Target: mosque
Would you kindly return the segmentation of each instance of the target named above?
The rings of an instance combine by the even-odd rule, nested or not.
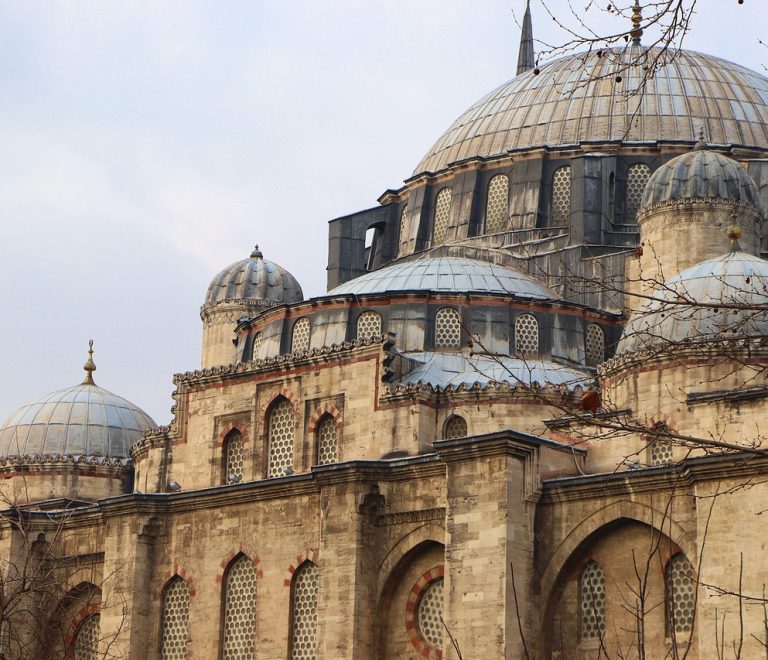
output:
[[[160,427],[137,406],[99,386],[91,347],[82,383],[22,406],[0,428],[0,469],[6,513],[0,521],[0,645],[6,658],[313,658],[398,659],[425,658],[713,658],[738,647],[743,658],[766,657],[768,459],[763,424],[768,412],[768,261],[764,260],[768,178],[768,79],[735,63],[691,51],[664,52],[643,45],[639,9],[626,47],[577,54],[535,67],[530,12],[525,14],[517,75],[469,107],[441,136],[399,188],[385,190],[374,207],[329,221],[328,293],[306,300],[296,279],[258,247],[213,277],[200,310],[203,329],[201,368],[174,376],[172,422]],[[639,94],[640,81],[651,67],[657,69]]]

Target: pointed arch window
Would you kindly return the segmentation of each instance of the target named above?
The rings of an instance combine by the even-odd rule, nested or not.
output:
[[[161,627],[161,660],[185,660],[189,631],[189,617],[190,595],[186,581],[176,574],[167,584],[164,591]]]
[[[245,453],[244,440],[242,434],[237,429],[233,429],[226,436],[223,443],[224,451],[224,483],[237,483],[241,482],[244,476],[244,463]]]
[[[402,209],[400,215],[398,240],[399,242],[399,254],[403,254],[409,237],[408,234],[408,205],[406,204]]]
[[[449,225],[451,204],[452,200],[452,190],[449,188],[443,188],[438,194],[435,201],[435,207],[432,231],[432,246],[440,245],[445,242],[447,231]]]
[[[514,334],[515,342],[515,349],[518,354],[526,357],[537,356],[539,352],[539,329],[538,322],[532,314],[525,313],[519,315],[515,321],[515,330]]]
[[[319,583],[319,569],[313,562],[307,561],[294,573],[292,584],[291,639],[291,660],[314,660],[316,653],[317,608]]]
[[[580,596],[581,624],[581,640],[601,639],[605,632],[605,576],[603,570],[597,562],[589,560],[582,573],[579,586]]]
[[[435,318],[435,339],[434,343],[436,349],[456,349],[460,348],[461,342],[461,320],[459,312],[455,308],[449,307],[443,307],[437,311]]]
[[[293,458],[293,448],[295,428],[295,413],[292,403],[287,399],[281,398],[270,408],[268,426],[268,468],[267,473],[269,478],[284,476],[292,466]]]
[[[447,420],[445,424],[443,437],[446,439],[462,438],[468,435],[467,423],[465,419],[458,415],[451,415]]]
[[[380,336],[382,324],[380,315],[373,311],[365,311],[357,318],[357,340],[365,340]]]
[[[494,233],[502,231],[506,229],[508,216],[509,180],[506,175],[500,174],[493,177],[490,181],[488,187],[486,209],[486,233]]]
[[[257,332],[253,337],[252,350],[252,360],[256,360],[259,359],[263,336],[261,332]]]
[[[665,581],[667,612],[667,632],[671,635],[686,634],[692,631],[695,617],[696,599],[696,589],[693,568],[687,557],[682,553],[678,553],[671,558],[667,564],[665,571]]]
[[[330,464],[338,462],[338,432],[336,419],[329,414],[325,414],[316,427],[315,434],[317,441],[317,465],[323,465]]]
[[[96,613],[87,617],[82,621],[77,630],[74,645],[74,660],[96,660],[100,657],[99,652],[100,624],[100,615]]]
[[[421,638],[427,648],[441,649],[443,640],[443,626],[441,618],[443,613],[444,595],[444,579],[441,577],[432,581],[423,592],[416,606],[416,621]]]
[[[551,214],[551,226],[562,227],[567,227],[570,223],[571,201],[571,167],[567,165],[554,170],[552,181]]]
[[[297,320],[292,329],[291,350],[292,353],[300,352],[308,350],[310,346],[311,332],[311,324],[309,318],[304,317]]]
[[[630,165],[627,171],[627,178],[625,204],[625,218],[624,222],[628,224],[636,223],[637,219],[637,214],[642,205],[642,200],[645,188],[651,174],[650,167],[643,163],[635,163]]]
[[[224,620],[222,642],[222,660],[234,660],[253,657],[255,642],[256,582],[257,576],[252,561],[245,554],[240,554],[230,565],[225,577],[224,590]]]
[[[585,345],[586,361],[588,366],[596,366],[604,361],[605,349],[605,337],[604,332],[600,326],[596,324],[589,324],[586,329],[585,338]]]

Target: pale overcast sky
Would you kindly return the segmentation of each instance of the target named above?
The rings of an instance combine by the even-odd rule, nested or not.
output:
[[[0,335],[5,364],[0,382],[0,421],[29,400],[80,381],[89,337],[95,339],[96,382],[142,406],[160,425],[169,422],[173,373],[199,368],[201,323],[198,314],[209,280],[218,270],[248,254],[258,241],[266,257],[288,268],[300,281],[307,297],[325,292],[327,220],[371,206],[385,189],[399,186],[442,131],[473,101],[514,75],[519,37],[510,9],[522,10],[523,0],[271,0],[231,1],[217,0],[0,0],[0,223],[0,290],[4,307]],[[763,73],[768,51],[757,40],[768,35],[767,0],[699,0],[700,12],[685,46],[732,60]],[[557,41],[553,24],[536,1],[532,1],[535,36]],[[566,0],[549,0],[550,7],[564,11]]]

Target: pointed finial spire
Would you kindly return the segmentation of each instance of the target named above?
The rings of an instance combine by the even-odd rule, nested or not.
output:
[[[731,241],[730,252],[737,252],[742,251],[738,241],[742,234],[742,230],[738,223],[738,210],[735,205],[730,215],[731,224],[728,228],[726,234]]]
[[[641,45],[641,38],[643,34],[643,31],[641,27],[642,21],[642,9],[639,0],[635,0],[632,15],[632,30],[631,34],[632,38],[632,44],[636,46]]]
[[[705,138],[704,129],[701,125],[698,135],[698,139],[694,147],[694,150],[703,150],[707,148],[707,144]]]
[[[527,0],[522,26],[521,39],[517,67],[517,76],[535,67],[535,60],[532,25],[530,6],[530,0]]]
[[[82,368],[86,371],[86,375],[82,383],[85,384],[94,385],[93,373],[97,368],[93,360],[93,342],[92,338],[89,342],[88,358],[86,362]]]
[[[255,247],[250,256],[252,258],[263,258],[263,253],[260,251],[258,243],[257,245],[256,243]]]

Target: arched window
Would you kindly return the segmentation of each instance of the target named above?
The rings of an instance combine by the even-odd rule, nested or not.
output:
[[[308,350],[310,346],[311,328],[310,320],[304,316],[295,322],[292,332],[291,352],[294,353]]]
[[[408,205],[406,204],[401,210],[399,226],[399,231],[398,240],[400,247],[399,254],[403,253],[405,245],[408,240]]]
[[[539,328],[537,320],[532,314],[525,313],[519,315],[515,321],[515,348],[517,353],[524,356],[536,356],[539,352]]]
[[[605,631],[605,578],[603,570],[597,562],[589,560],[582,573],[580,583],[581,635],[582,640],[600,639]]]
[[[466,420],[462,417],[458,415],[453,415],[448,418],[445,424],[444,432],[443,436],[445,439],[462,438],[467,436],[468,432]]]
[[[224,440],[223,446],[224,452],[224,470],[223,479],[224,483],[238,483],[243,480],[244,472],[244,441],[242,435],[237,429],[234,429],[227,434]]]
[[[501,174],[493,177],[490,181],[488,188],[486,210],[486,224],[485,229],[486,233],[493,233],[502,231],[506,229],[508,217],[508,204],[509,180],[507,176]]]
[[[636,217],[641,206],[643,194],[651,172],[648,165],[641,163],[637,163],[630,165],[627,171],[626,196],[625,199],[625,217],[624,222],[628,224],[636,222]]]
[[[338,448],[337,425],[336,420],[331,415],[327,414],[322,417],[315,430],[315,435],[317,443],[317,464],[322,465],[336,463],[338,460]]]
[[[292,403],[284,397],[273,405],[269,414],[268,431],[269,436],[268,461],[268,468],[267,473],[269,478],[284,476],[292,466],[293,458],[293,446],[295,427],[295,415]]]
[[[436,649],[442,649],[443,637],[443,626],[441,618],[443,613],[444,589],[444,578],[439,578],[429,583],[416,605],[415,618],[419,634],[426,646]]]
[[[450,217],[450,210],[452,198],[452,192],[450,188],[444,188],[438,194],[436,198],[432,232],[432,246],[439,245],[445,241]]]
[[[357,339],[361,340],[365,340],[380,336],[381,334],[381,316],[377,313],[373,311],[365,311],[357,318]]]
[[[455,308],[447,307],[443,307],[437,311],[435,319],[435,340],[434,344],[436,349],[455,349],[460,348],[461,342],[461,331],[460,314]]]
[[[589,324],[586,329],[585,338],[585,343],[586,361],[588,366],[595,366],[603,362],[605,353],[605,336],[601,327],[596,324]]]
[[[189,616],[190,596],[186,581],[176,574],[167,584],[164,593],[161,626],[161,660],[184,660],[186,656],[186,651],[189,629]]]
[[[85,618],[78,627],[76,634],[74,646],[74,660],[96,660],[101,657],[99,653],[100,623],[100,615],[96,613]]]
[[[259,358],[259,353],[261,348],[262,342],[263,337],[261,332],[257,332],[254,336],[252,344],[252,360],[255,360]]]
[[[566,227],[570,225],[571,195],[571,166],[564,166],[555,170],[552,181],[551,226]]]
[[[225,577],[224,590],[224,616],[222,646],[222,660],[231,660],[253,657],[255,642],[256,584],[257,576],[252,561],[245,555],[241,553],[230,566]]]
[[[687,557],[683,553],[678,553],[671,558],[667,564],[665,572],[665,580],[667,611],[667,634],[681,634],[690,633],[694,625],[696,602],[696,590],[695,586],[693,568]]]
[[[304,562],[294,574],[292,584],[291,641],[291,658],[295,660],[314,660],[316,653],[317,606],[319,582],[319,570],[316,564],[309,562]]]

